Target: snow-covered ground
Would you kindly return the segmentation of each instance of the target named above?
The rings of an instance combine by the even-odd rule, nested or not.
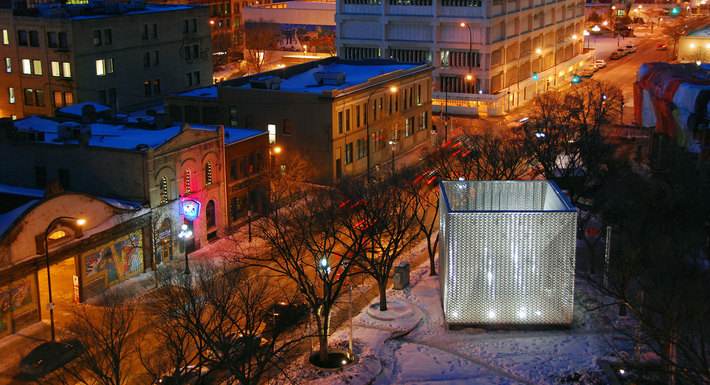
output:
[[[577,280],[575,302],[575,319],[571,328],[533,331],[512,330],[496,331],[470,328],[457,330],[448,330],[443,323],[438,277],[429,277],[427,263],[412,272],[411,287],[403,291],[390,291],[387,298],[402,306],[411,306],[412,311],[392,321],[383,321],[372,317],[371,312],[364,311],[354,318],[354,346],[358,361],[342,370],[330,371],[318,370],[307,364],[304,357],[289,371],[294,382],[313,384],[399,384],[413,385],[434,384],[528,384],[585,383],[578,380],[566,382],[562,379],[576,373],[593,373],[593,377],[603,376],[598,360],[613,353],[619,340],[611,328],[614,323],[614,310],[607,308],[591,312],[584,310],[598,304],[599,300],[582,280]],[[331,345],[345,350],[350,329],[346,326],[336,331],[332,336]]]

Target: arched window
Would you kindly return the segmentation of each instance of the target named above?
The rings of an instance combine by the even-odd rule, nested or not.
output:
[[[186,169],[184,175],[184,194],[186,195],[191,193],[192,192],[191,187],[191,171],[190,169]]]
[[[208,186],[212,184],[213,182],[213,171],[212,162],[208,161],[205,166],[205,185]]]
[[[206,208],[206,214],[207,226],[208,228],[216,226],[215,205],[214,201],[210,200],[207,205]]]
[[[160,204],[164,204],[168,203],[169,198],[168,183],[167,177],[163,176],[160,181]]]

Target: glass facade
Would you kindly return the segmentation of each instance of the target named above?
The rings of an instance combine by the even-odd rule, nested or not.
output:
[[[441,235],[440,252],[441,289],[445,320],[450,325],[570,325],[573,317],[574,278],[577,210],[554,183],[546,181],[446,181],[441,183],[440,216]]]

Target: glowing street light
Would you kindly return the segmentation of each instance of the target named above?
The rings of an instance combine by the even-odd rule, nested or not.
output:
[[[281,147],[277,145],[273,147],[273,153],[277,155],[282,153],[282,147]]]
[[[538,55],[541,55],[542,53],[542,49],[538,47],[538,48],[535,49],[535,53]]]
[[[398,88],[395,86],[390,86],[389,91],[392,94],[394,94],[398,92]]]
[[[602,25],[604,26],[608,26],[608,24],[609,24],[607,20],[603,21]]]
[[[594,32],[600,32],[601,30],[601,28],[597,25],[595,25],[590,29]],[[604,25],[606,25],[605,23]]]
[[[181,241],[183,245],[183,249],[185,252],[185,268],[184,273],[186,276],[190,274],[188,258],[188,253],[186,249],[186,242],[193,237],[193,232],[189,228],[187,224],[183,223],[181,226],[180,232],[178,233],[178,237]]]

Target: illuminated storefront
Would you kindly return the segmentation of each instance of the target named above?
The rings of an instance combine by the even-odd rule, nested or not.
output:
[[[448,324],[515,325],[570,325],[573,315],[575,251],[577,210],[554,183],[545,181],[447,181],[441,183],[440,218],[441,241],[440,246],[441,289],[445,319]]]

